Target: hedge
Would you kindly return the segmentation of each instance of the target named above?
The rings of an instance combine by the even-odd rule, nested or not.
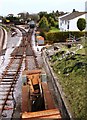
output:
[[[43,34],[44,36],[42,37],[45,37],[46,41],[47,42],[51,43],[60,42],[65,42],[68,37],[69,39],[69,34],[73,35],[73,37],[74,35],[76,39],[84,36],[84,33],[87,37],[87,32],[81,32],[77,31],[71,32],[73,31],[70,31],[66,32],[47,32]]]

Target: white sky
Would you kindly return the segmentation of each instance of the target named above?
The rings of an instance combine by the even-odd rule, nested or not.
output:
[[[85,11],[85,4],[86,0],[0,0],[0,15],[7,15],[11,13],[13,14],[17,14],[21,12],[37,13],[41,11],[45,11],[52,12],[53,10],[55,11],[57,10],[67,12],[72,12],[73,9],[75,9],[79,11]]]

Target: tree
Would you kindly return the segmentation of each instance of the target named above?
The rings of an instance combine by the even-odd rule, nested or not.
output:
[[[57,9],[56,14],[56,16],[59,16],[59,11]]]
[[[38,14],[40,18],[40,20],[43,16],[47,17],[47,12],[39,12]]]
[[[47,18],[44,16],[43,16],[39,22],[39,27],[45,30],[48,30],[49,28],[49,26]]]
[[[29,14],[28,12],[23,12],[25,13],[18,13],[18,16],[22,19],[23,19],[24,22],[28,20],[30,15]]]
[[[51,26],[55,27],[55,23],[54,18],[50,17],[49,16],[49,20],[48,18],[50,25],[51,23]]]
[[[32,19],[30,20],[34,20],[36,22],[40,21],[38,20],[40,19],[38,14],[30,14],[30,16],[28,16]]]
[[[80,31],[84,30],[86,26],[86,20],[83,18],[79,18],[77,22],[77,26]]]

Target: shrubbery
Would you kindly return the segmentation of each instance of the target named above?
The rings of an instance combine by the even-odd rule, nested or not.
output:
[[[86,20],[83,18],[79,18],[77,22],[77,26],[80,31],[84,30],[86,26]]]
[[[42,33],[43,35],[44,38],[45,36],[46,42],[52,43],[61,42],[65,42],[68,37],[69,39],[69,34],[72,34],[70,35],[75,36],[75,39],[79,38],[83,36],[84,36],[84,33],[87,37],[87,32],[81,32],[77,31],[71,32],[72,31],[68,32],[44,32]]]

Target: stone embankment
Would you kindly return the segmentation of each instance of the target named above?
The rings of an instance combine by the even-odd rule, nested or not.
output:
[[[70,109],[66,99],[66,97],[64,93],[60,84],[59,84],[57,76],[55,75],[51,67],[47,56],[46,55],[45,50],[43,50],[43,57],[44,63],[46,67],[46,72],[50,74],[50,78],[49,78],[52,83],[54,91],[54,94],[56,94],[56,101],[58,105],[59,103],[58,107],[60,110],[63,118],[65,118],[69,120],[73,120],[73,116]]]

